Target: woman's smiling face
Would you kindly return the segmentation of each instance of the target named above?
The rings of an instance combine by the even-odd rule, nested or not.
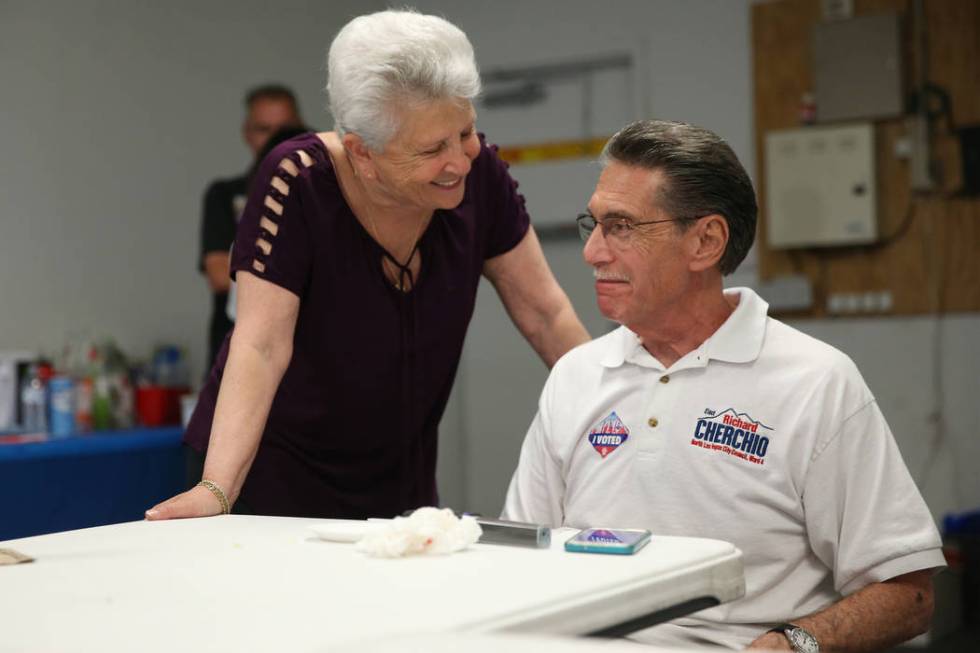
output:
[[[459,205],[464,195],[466,176],[480,151],[480,143],[475,130],[475,112],[471,103],[462,99],[443,99],[405,106],[396,111],[398,129],[381,153],[370,153],[381,191],[388,200],[426,210],[451,209]]]

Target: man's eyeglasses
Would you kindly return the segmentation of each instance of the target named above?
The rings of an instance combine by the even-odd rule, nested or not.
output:
[[[583,241],[587,241],[597,226],[601,227],[604,238],[623,244],[628,243],[637,227],[662,223],[684,221],[690,220],[690,218],[675,218],[659,220],[636,222],[620,217],[616,217],[599,220],[589,213],[584,213],[577,216],[576,220],[578,227],[579,234]]]

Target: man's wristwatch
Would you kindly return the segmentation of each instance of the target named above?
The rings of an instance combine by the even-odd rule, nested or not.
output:
[[[819,653],[820,648],[816,639],[811,633],[796,625],[788,623],[782,623],[770,629],[768,632],[780,632],[786,637],[794,650],[798,653]]]

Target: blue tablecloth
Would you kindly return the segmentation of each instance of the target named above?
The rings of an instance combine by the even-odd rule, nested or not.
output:
[[[0,444],[0,540],[142,519],[146,509],[184,489],[184,463],[181,448],[182,429],[178,427],[162,427],[91,433],[44,441]]]

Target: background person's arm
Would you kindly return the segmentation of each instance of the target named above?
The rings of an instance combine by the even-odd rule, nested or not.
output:
[[[214,481],[226,494],[232,505],[238,496],[257,451],[274,395],[292,356],[292,345],[300,298],[291,292],[246,272],[238,272],[238,319],[231,340],[229,354],[218,396],[204,470],[204,478]],[[220,505],[214,495],[205,487],[196,487],[155,506],[146,513],[147,519],[166,519],[215,515],[220,512]]]
[[[565,353],[573,347],[588,341],[590,337],[575,312],[565,292],[561,289],[548,265],[533,228],[529,228],[526,234],[519,244],[509,251],[486,261],[483,270],[484,275],[492,282],[512,321],[549,368]]]
[[[204,197],[200,233],[200,257],[198,261],[199,268],[206,278],[210,289],[213,293],[226,292],[230,287],[229,258],[228,251],[235,238],[236,226],[236,218],[232,195],[226,182],[215,182],[208,187]]]
[[[901,575],[883,582],[873,583],[815,614],[791,621],[814,635],[822,653],[860,653],[886,650],[927,630],[931,622],[933,610],[932,570],[922,570]],[[749,649],[777,650],[793,651],[785,636],[780,633],[765,633],[750,644]]]
[[[205,254],[203,258],[204,273],[210,288],[213,293],[224,292],[228,292],[231,284],[230,271],[230,254],[226,251],[213,251]]]

